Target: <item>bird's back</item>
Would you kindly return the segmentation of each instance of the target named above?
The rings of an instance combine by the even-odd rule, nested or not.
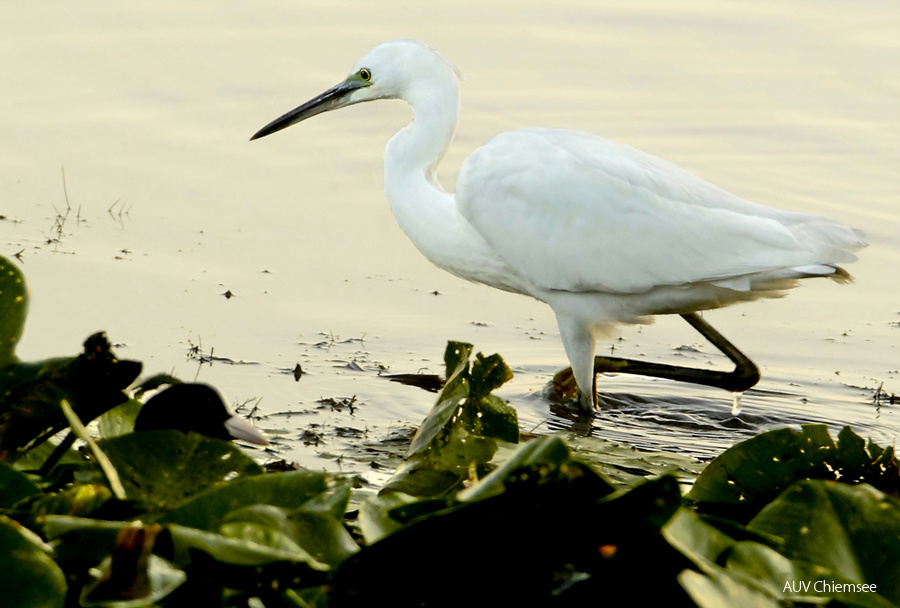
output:
[[[859,232],[821,216],[793,213],[759,205],[734,196],[670,163],[627,146],[573,130],[529,129],[504,133],[488,142],[465,161],[458,176],[456,199],[459,210],[511,268],[546,290],[616,294],[644,293],[661,286],[713,283],[735,289],[753,289],[752,277],[833,274],[838,263],[854,261],[853,251],[866,245]]]

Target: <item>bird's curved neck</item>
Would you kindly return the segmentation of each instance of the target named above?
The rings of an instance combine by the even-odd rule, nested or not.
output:
[[[454,196],[443,189],[437,179],[435,172],[455,133],[459,110],[458,88],[455,79],[450,75],[442,85],[417,89],[416,94],[403,96],[414,109],[413,121],[388,142],[385,155],[385,190],[393,213],[400,227],[424,256],[437,266],[464,279],[485,283],[501,289],[522,293],[531,293],[530,288],[518,279],[459,211]]]
[[[454,79],[448,78],[403,96],[415,112],[412,122],[392,137],[386,146],[384,173],[385,190],[392,210],[400,226],[421,252],[437,265],[442,266],[437,245],[445,240],[434,233],[451,228],[447,223],[457,221],[453,197],[442,188],[436,177],[436,169],[454,136],[458,120],[459,108],[458,88]]]
[[[412,108],[414,113],[412,122],[397,133],[387,144],[385,158],[385,172],[391,172],[393,178],[403,182],[405,178],[412,178],[413,174],[424,175],[439,187],[434,175],[437,165],[444,155],[455,134],[459,112],[459,99],[458,86],[453,79],[447,77],[446,81],[432,82],[432,86],[415,91],[405,95],[405,99]]]

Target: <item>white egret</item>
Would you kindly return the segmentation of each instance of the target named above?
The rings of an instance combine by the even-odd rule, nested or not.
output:
[[[361,58],[344,81],[263,127],[251,139],[263,137],[317,114],[361,102],[382,99],[402,99],[413,108],[413,121],[390,139],[385,150],[384,187],[397,222],[423,255],[436,265],[462,278],[536,298],[553,308],[578,389],[578,406],[587,413],[597,406],[596,372],[606,370],[673,378],[742,392],[760,379],[756,366],[695,313],[700,311],[779,294],[802,278],[825,276],[842,282],[851,278],[838,264],[856,260],[852,252],[866,246],[862,233],[821,216],[782,211],[745,201],[667,162],[627,146],[573,130],[523,129],[494,137],[465,160],[458,173],[455,195],[443,190],[436,177],[435,170],[455,134],[459,112],[458,70],[433,49],[417,40],[393,40],[378,45]],[[726,373],[594,356],[596,340],[615,323],[643,322],[652,314],[680,314],[737,364],[734,372]]]

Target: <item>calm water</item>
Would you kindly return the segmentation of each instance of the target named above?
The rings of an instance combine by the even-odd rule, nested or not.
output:
[[[164,372],[215,383],[232,402],[257,404],[282,456],[312,467],[339,468],[349,441],[375,440],[421,420],[433,402],[433,395],[379,378],[378,371],[439,373],[446,339],[466,340],[487,353],[501,352],[517,375],[500,393],[519,410],[522,430],[562,428],[539,393],[565,359],[550,310],[536,302],[461,281],[430,266],[398,230],[382,194],[381,167],[383,144],[410,116],[402,102],[369,104],[326,115],[252,144],[246,140],[262,125],[341,79],[359,56],[381,40],[398,37],[424,38],[464,71],[462,125],[440,174],[450,190],[461,159],[495,133],[528,125],[587,129],[669,159],[741,196],[765,204],[828,215],[867,232],[871,245],[849,269],[858,279],[851,287],[813,280],[783,299],[712,312],[705,317],[760,364],[764,380],[745,396],[739,421],[730,417],[730,394],[631,376],[601,379],[609,406],[597,421],[597,434],[646,447],[709,455],[758,430],[810,421],[851,425],[882,443],[894,444],[900,427],[895,406],[874,407],[873,391],[900,392],[897,180],[900,152],[900,10],[896,3],[758,2],[588,2],[443,2],[439,8],[410,8],[409,3],[283,2],[69,2],[7,8],[0,23],[0,69],[5,76],[0,108],[0,245],[5,256],[21,251],[32,292],[31,316],[19,354],[27,360],[78,352],[85,336],[105,328],[121,356],[143,360],[146,373]],[[680,319],[664,317],[648,327],[624,327],[614,345],[617,356],[724,367],[723,359]],[[318,399],[356,396],[354,412],[322,409]],[[192,346],[230,361],[202,365],[187,356]],[[62,169],[71,210],[62,223],[55,217],[66,209]],[[306,373],[298,382],[288,373],[298,362]]]

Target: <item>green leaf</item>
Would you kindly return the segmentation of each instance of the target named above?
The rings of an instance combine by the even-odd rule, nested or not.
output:
[[[269,546],[273,539],[278,545],[289,544],[302,549],[318,562],[335,566],[357,551],[358,547],[348,532],[338,520],[323,512],[308,511],[302,508],[290,511],[269,505],[253,505],[228,513],[218,531],[224,535],[233,538],[241,538]]]
[[[468,395],[468,384],[464,382],[452,382],[448,381],[440,394],[437,402],[426,417],[413,439],[406,457],[410,458],[423,453],[436,445],[436,441],[443,432],[446,426],[457,413]]]
[[[728,512],[737,521],[747,521],[764,505],[772,500],[795,480],[806,478],[826,478],[833,479],[834,475],[826,464],[827,455],[834,452],[835,447],[825,425],[804,425],[800,433],[788,428],[778,429],[761,434],[731,447],[710,462],[697,479],[688,495],[690,499],[702,504],[705,510],[717,505],[717,513],[728,507]]]
[[[845,483],[868,483],[893,495],[900,494],[900,469],[892,448],[883,449],[871,442],[867,445],[847,426],[840,432],[837,444],[833,442],[825,425],[804,425],[800,434],[788,428],[769,431],[729,448],[710,463],[699,476],[689,495],[702,509],[731,517],[739,521],[747,521],[795,481],[802,479],[840,480]]]
[[[489,438],[494,438],[511,443],[519,443],[519,431],[516,410],[499,398],[493,395],[487,395],[477,399],[469,399],[463,407],[460,421],[462,426],[472,434]]]
[[[490,392],[501,386],[513,377],[513,373],[498,353],[487,357],[478,352],[475,360],[472,364],[470,375],[470,393],[473,399],[480,399],[488,396]]]
[[[722,568],[712,565],[705,574],[691,570],[685,570],[677,576],[679,582],[699,608],[720,608],[724,607],[747,608],[779,608],[783,605],[771,596],[742,584],[734,579]]]
[[[195,528],[168,523],[158,537],[154,551],[182,568],[193,564],[193,551],[201,551],[218,562],[239,566],[255,567],[278,562],[288,562],[303,563],[317,570],[326,570],[328,566],[316,560],[307,552],[292,541],[281,546],[269,545],[246,538],[230,537],[221,533],[199,530]],[[51,541],[59,558],[64,561],[79,560],[90,564],[97,563],[113,550],[120,532],[130,524],[126,522],[115,522],[50,514],[43,520],[42,531]]]
[[[31,505],[32,520],[38,520],[45,516],[63,514],[73,516],[87,516],[101,507],[112,498],[112,493],[107,486],[95,484],[78,484],[60,491],[47,494],[42,496]]]
[[[390,479],[380,490],[379,494],[403,493],[422,498],[444,496],[456,490],[468,476],[468,468],[444,466],[431,460],[417,459],[411,459],[401,464]]]
[[[445,438],[445,444],[441,446],[434,460],[439,460],[442,465],[465,471],[470,464],[482,466],[490,461],[497,450],[497,442],[493,439],[465,430],[464,425],[455,424],[450,426],[449,431]]]
[[[40,488],[27,476],[0,459],[0,508],[7,509],[11,507],[18,501],[33,495],[42,493]]]
[[[900,603],[900,501],[866,485],[849,486],[841,483],[818,480],[804,480],[795,484],[764,509],[749,523],[747,528],[780,537],[785,540],[785,554],[788,558],[804,561],[824,567],[846,580],[856,583],[877,585],[878,594],[895,604]]]
[[[60,608],[64,605],[67,587],[64,574],[48,554],[49,549],[36,535],[5,516],[0,515],[0,596],[5,608]]]
[[[53,453],[58,446],[51,441],[47,441],[29,450],[16,459],[13,465],[17,470],[29,472],[38,471],[47,460]],[[77,451],[72,449],[68,449],[61,455],[56,466],[63,465],[72,465],[75,467],[85,467],[89,462],[84,455]]]
[[[218,483],[231,479],[260,475],[263,470],[252,459],[231,443],[197,434],[171,430],[164,430],[128,434],[103,441],[101,446],[116,468],[129,498],[139,501],[152,514],[174,509],[192,497]]]
[[[324,473],[308,471],[295,471],[283,473],[242,477],[208,490],[198,495],[182,506],[158,520],[165,523],[173,523],[210,531],[216,531],[228,513],[242,507],[257,504],[266,504],[289,509],[296,509],[314,497],[331,489],[332,478]]]
[[[111,553],[115,547],[120,531],[129,525],[130,522],[106,521],[83,517],[77,517],[66,515],[46,515],[40,519],[41,532],[51,542],[58,560],[62,563],[80,563],[87,567],[95,565]]]
[[[457,499],[463,501],[474,501],[483,499],[503,492],[509,479],[521,468],[545,465],[556,467],[570,460],[570,453],[562,439],[557,436],[547,436],[534,439],[523,445],[501,466],[494,470],[476,484],[462,491],[457,495]]]
[[[96,591],[99,587],[93,587],[90,583],[83,588],[79,604],[84,608],[94,608],[98,607],[109,608],[152,608],[169,595],[187,579],[185,572],[176,568],[166,560],[155,555],[150,555],[148,559],[147,576],[149,587],[147,594],[139,598],[91,600],[91,593]],[[92,570],[93,584],[103,580],[101,577],[104,570],[109,568],[110,560],[108,559]]]
[[[15,354],[15,350],[23,333],[28,307],[28,293],[24,277],[18,267],[4,257],[0,255],[0,367],[19,362]]]
[[[896,608],[893,604],[877,593],[869,591],[857,592],[855,585],[851,591],[826,591],[825,583],[836,589],[835,583],[842,585],[853,583],[845,578],[816,564],[804,561],[789,559],[768,547],[757,543],[743,542],[736,544],[728,558],[726,567],[728,573],[750,585],[754,585],[774,597],[793,602],[810,602],[811,598],[817,598],[822,604],[832,598],[847,605],[865,608]]]
[[[760,590],[777,599],[792,599],[796,601],[804,601],[804,596],[808,597],[812,593],[792,594],[786,583],[793,583],[796,587],[798,582],[812,581],[822,577],[826,572],[820,567],[810,564],[791,560],[770,547],[755,542],[735,542],[731,548],[727,558],[726,567],[729,574],[738,580],[742,580]],[[829,573],[829,578],[834,578],[833,573]]]
[[[695,512],[681,507],[669,521],[662,530],[666,540],[683,554],[699,566],[709,563],[716,563],[721,556],[735,545],[736,540],[727,534],[708,524]]]
[[[468,343],[461,342],[449,341],[445,350],[444,358],[447,380],[445,386],[455,379],[456,376],[468,371],[468,362],[471,356],[473,345]]]
[[[662,529],[678,511],[682,503],[682,498],[677,480],[674,476],[666,475],[656,478],[644,480],[629,489],[606,494],[612,487],[593,471],[595,477],[592,490],[603,498],[597,505],[609,505],[607,513],[616,514],[624,518],[638,519],[651,525],[657,529]],[[586,465],[575,462],[575,464],[590,470]],[[569,468],[564,464],[560,470],[565,471]]]
[[[64,515],[51,515],[45,516],[42,520],[42,532],[50,541],[72,532],[87,529],[103,530],[105,535],[114,540],[122,528],[128,526],[130,522],[108,521],[89,518]]]
[[[681,507],[661,531],[667,541],[693,562],[700,572],[686,570],[679,575],[678,580],[698,606],[780,606],[778,600],[783,599],[782,589],[790,574],[797,574],[791,562],[767,547],[755,542],[739,542],[718,528],[711,525],[696,513]],[[732,568],[730,560],[728,570],[721,566],[741,546],[750,547],[764,551],[765,561],[753,560],[748,564],[739,563],[737,568]],[[771,556],[784,561],[771,569]]]
[[[704,464],[686,455],[669,452],[651,452],[637,449],[633,446],[620,444],[597,437],[586,437],[570,435],[566,437],[566,443],[574,458],[589,464],[606,478],[619,486],[628,487],[647,477],[673,473],[677,475],[682,482],[688,481],[693,482],[700,473]]]
[[[322,563],[322,560],[316,560],[309,551],[305,550],[291,532],[291,524],[289,512],[284,509],[270,505],[257,504],[240,508],[227,514],[219,528],[218,533],[228,538],[247,541],[278,550],[302,556],[305,561]]]
[[[344,517],[350,499],[353,483],[352,479],[346,478],[334,479],[328,491],[317,494],[302,504],[301,508],[305,511],[321,513],[326,514],[339,521]]]
[[[164,555],[179,567],[186,567],[197,562],[197,551],[201,551],[220,563],[238,566],[257,567],[280,562],[290,562],[302,564],[309,568],[322,571],[328,569],[327,565],[317,561],[308,553],[294,543],[287,543],[282,546],[270,546],[244,538],[233,538],[220,533],[201,530],[176,524],[166,524],[165,529],[170,536],[171,542]]]
[[[108,439],[134,432],[134,423],[143,405],[141,402],[134,399],[129,400],[107,411],[98,418],[98,426],[101,438]]]
[[[471,344],[449,342],[445,355],[448,378],[434,406],[420,427],[409,448],[406,459],[423,458],[438,462],[443,468],[451,470],[458,467],[467,467],[473,462],[479,467],[491,460],[496,447],[495,439],[512,443],[518,442],[519,434],[516,411],[489,392],[509,379],[512,373],[499,355],[484,356],[479,353],[470,373],[468,359],[472,350]]]
[[[81,421],[86,425],[104,412],[128,399],[124,391],[141,372],[140,362],[117,359],[111,350],[111,344],[102,332],[89,337],[84,343],[84,352],[76,357],[58,358],[31,363],[20,363],[0,367],[0,456],[10,461],[17,459],[26,448],[39,444],[69,425],[59,403],[64,399],[71,404]]]
[[[367,499],[360,505],[358,518],[360,530],[366,543],[370,545],[384,538],[402,528],[404,524],[391,517],[390,513],[395,508],[418,502],[416,497],[400,492],[390,492]]]

